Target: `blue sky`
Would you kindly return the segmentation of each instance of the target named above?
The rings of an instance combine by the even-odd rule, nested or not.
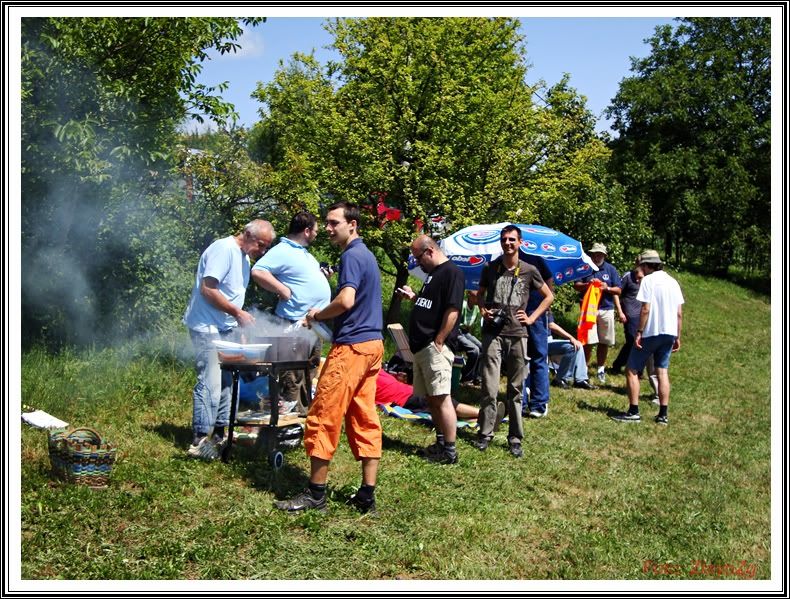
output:
[[[645,57],[651,52],[644,40],[652,36],[656,26],[674,23],[671,17],[523,17],[521,30],[526,39],[527,59],[532,65],[527,74],[530,84],[542,79],[549,85],[559,82],[565,72],[570,75],[570,84],[588,99],[588,108],[599,118],[598,131],[608,130],[609,122],[603,119],[602,113],[617,92],[621,80],[630,74],[630,57]],[[257,121],[260,103],[250,97],[258,82],[270,82],[280,61],[287,61],[294,52],[314,53],[321,63],[338,56],[326,48],[333,40],[322,26],[326,19],[319,17],[269,17],[265,23],[247,30],[239,42],[243,47],[238,53],[220,56],[214,52],[204,66],[199,81],[210,86],[228,80],[229,88],[221,95],[236,106],[241,125],[250,126]],[[198,126],[195,122],[186,127],[190,131]]]

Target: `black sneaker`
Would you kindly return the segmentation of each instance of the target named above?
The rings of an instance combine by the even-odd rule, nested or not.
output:
[[[561,389],[568,389],[570,388],[569,384],[565,381],[560,379],[556,379],[552,381],[551,386],[557,387]]]
[[[657,415],[655,418],[655,423],[657,424],[664,425],[668,425],[668,418],[666,415],[662,416],[663,415]]]
[[[523,456],[523,452],[521,443],[510,443],[509,450],[510,454],[516,458],[520,458]]]
[[[598,387],[590,383],[588,379],[583,381],[578,381],[574,383],[574,387],[577,388],[588,390],[594,390],[598,389]]]
[[[479,437],[471,442],[470,444],[481,451],[485,451],[488,447],[490,443],[490,439],[483,437]]]
[[[632,422],[637,423],[641,422],[641,418],[639,414],[632,414],[627,412],[623,412],[612,416],[610,418],[615,421],[620,422]]]
[[[426,456],[426,460],[431,463],[442,464],[456,464],[458,461],[458,457],[456,452],[451,453],[445,449],[440,453],[438,453]]]
[[[293,498],[274,502],[275,508],[292,513],[296,513],[314,509],[322,512],[326,511],[326,495],[319,499],[314,499],[308,488]]]
[[[445,446],[437,441],[430,445],[422,449],[418,450],[418,454],[424,457],[436,454],[440,454],[445,451]]]
[[[351,495],[351,496],[346,503],[354,508],[362,514],[377,515],[375,497],[368,500],[360,499],[357,493],[356,493]]]

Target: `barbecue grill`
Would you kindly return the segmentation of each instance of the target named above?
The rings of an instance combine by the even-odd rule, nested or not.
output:
[[[284,456],[277,448],[277,430],[279,418],[279,378],[284,371],[303,370],[308,384],[308,403],[312,401],[310,385],[310,372],[311,364],[308,358],[312,344],[310,339],[302,336],[255,337],[250,344],[218,344],[218,354],[221,370],[230,372],[232,376],[232,388],[231,409],[226,447],[222,451],[222,461],[227,463],[230,459],[233,441],[233,431],[236,424],[239,389],[239,379],[242,372],[269,376],[269,390],[270,414],[268,426],[263,427],[261,431],[265,440],[269,463],[276,469],[281,468],[284,462]]]

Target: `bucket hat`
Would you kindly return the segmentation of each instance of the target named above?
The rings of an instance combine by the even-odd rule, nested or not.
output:
[[[640,256],[640,264],[663,264],[657,251],[653,250],[644,250]]]

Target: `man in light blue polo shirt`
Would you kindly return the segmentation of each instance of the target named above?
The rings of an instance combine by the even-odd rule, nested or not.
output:
[[[320,309],[329,304],[331,297],[331,288],[316,259],[306,249],[317,238],[318,226],[316,215],[303,211],[293,216],[286,236],[254,265],[250,275],[259,286],[278,295],[279,300],[274,313],[283,320],[283,330],[303,319],[310,308],[316,307]],[[285,371],[281,378],[283,402],[299,401],[299,411],[306,414],[307,402],[307,385],[311,382],[306,380],[302,371]],[[318,366],[321,355],[321,340],[317,339],[311,351],[310,361],[313,368]]]

